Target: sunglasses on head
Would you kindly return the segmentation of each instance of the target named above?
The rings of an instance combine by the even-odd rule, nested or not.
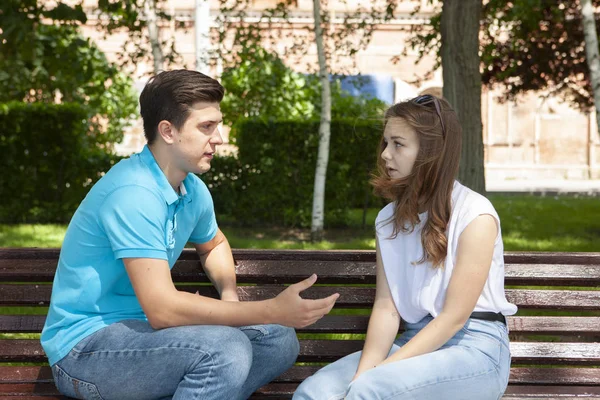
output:
[[[410,101],[416,104],[426,106],[433,104],[435,108],[437,114],[439,118],[442,129],[442,133],[445,138],[446,135],[445,128],[441,112],[441,106],[439,100],[435,97],[431,95],[427,94],[426,95],[422,95],[414,98]]]

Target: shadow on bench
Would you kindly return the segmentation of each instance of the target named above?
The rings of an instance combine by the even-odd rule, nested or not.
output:
[[[508,318],[511,340],[512,363],[509,387],[504,397],[509,399],[558,398],[600,398],[600,253],[506,253],[506,282],[508,299],[519,306],[519,315]],[[235,250],[240,299],[244,301],[271,298],[281,291],[284,283],[294,283],[315,272],[319,275],[318,285],[303,293],[305,298],[323,297],[335,292],[341,294],[334,311],[314,325],[298,330],[301,347],[297,365],[273,382],[256,392],[252,399],[288,399],[298,384],[322,365],[362,348],[362,336],[347,334],[365,334],[368,321],[368,310],[358,314],[351,309],[370,309],[374,298],[375,268],[373,251],[307,251]],[[24,333],[40,333],[45,320],[45,311],[50,299],[51,286],[59,254],[59,249],[0,249],[0,395],[0,399],[63,399],[55,389],[47,360],[38,339],[23,337]],[[178,289],[213,297],[218,295],[202,272],[196,253],[185,249],[172,273]]]

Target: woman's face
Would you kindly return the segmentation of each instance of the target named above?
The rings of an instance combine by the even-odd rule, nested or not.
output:
[[[402,118],[392,118],[388,120],[385,128],[383,141],[383,149],[381,156],[385,163],[387,172],[390,177],[394,179],[404,178],[410,175],[412,170],[420,148],[419,138],[416,130],[412,127]]]

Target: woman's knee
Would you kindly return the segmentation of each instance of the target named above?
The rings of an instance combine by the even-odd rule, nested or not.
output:
[[[408,372],[400,373],[390,373],[389,369],[383,372],[381,368],[374,368],[364,372],[349,385],[347,394],[345,398],[349,400],[374,400],[386,398],[398,399],[403,397],[391,397],[392,394],[402,392],[405,385],[404,378]]]
[[[355,352],[321,369],[302,383],[297,390],[294,399],[301,400],[307,399],[315,400],[313,399],[334,400],[343,399],[347,391],[349,385],[356,372],[361,355],[361,352]]]
[[[352,377],[356,370],[353,360],[354,355],[351,355],[320,370],[302,382],[295,392],[293,399],[296,400],[340,400],[345,398]]]
[[[331,379],[324,374],[319,374],[317,373],[304,380],[297,388],[293,396],[293,400],[339,400],[343,399],[346,393],[346,388],[338,382],[332,382]]]

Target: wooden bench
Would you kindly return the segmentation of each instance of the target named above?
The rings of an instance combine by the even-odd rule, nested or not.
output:
[[[509,387],[504,398],[516,399],[580,397],[585,398],[600,398],[600,253],[506,253],[506,282],[508,299],[520,307],[519,315],[508,319],[511,338],[512,364]],[[256,393],[254,399],[289,399],[297,384],[324,364],[362,348],[362,339],[367,327],[368,311],[358,315],[343,315],[346,309],[370,309],[374,296],[374,251],[289,251],[235,250],[234,255],[238,264],[239,292],[242,300],[255,300],[273,297],[282,290],[283,284],[296,282],[315,272],[319,275],[318,285],[305,292],[305,298],[322,297],[337,291],[341,294],[334,311],[314,325],[297,331],[302,342],[298,365]],[[0,249],[0,335],[0,399],[63,399],[55,389],[45,355],[37,339],[17,334],[41,332],[45,318],[45,311],[50,299],[51,285],[59,254],[59,249]],[[201,270],[198,259],[193,251],[185,250],[173,271],[174,279],[180,289],[215,297],[216,293]],[[23,315],[24,307],[37,309],[37,315]],[[324,334],[345,334],[332,337]],[[529,316],[534,312],[543,316]]]

